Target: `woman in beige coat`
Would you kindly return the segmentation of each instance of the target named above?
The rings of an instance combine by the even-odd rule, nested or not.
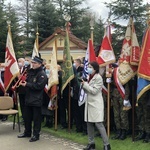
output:
[[[85,119],[83,119],[87,122],[87,126],[88,138],[89,142],[86,148],[83,149],[86,150],[91,150],[95,149],[94,134],[94,125],[95,125],[100,133],[103,140],[104,146],[104,150],[109,150],[111,149],[110,146],[106,132],[105,128],[103,124],[104,118],[104,103],[102,95],[102,90],[103,82],[102,78],[99,73],[99,66],[97,62],[93,61],[94,62],[90,62],[88,68],[87,68],[89,76],[89,79],[86,83],[83,79],[82,85],[84,90],[87,94],[85,105]]]

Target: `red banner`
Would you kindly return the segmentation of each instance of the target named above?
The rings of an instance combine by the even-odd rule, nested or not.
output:
[[[149,27],[146,31],[143,41],[143,44],[142,51],[139,64],[138,73],[139,77],[141,77],[145,79],[150,80],[150,31]]]

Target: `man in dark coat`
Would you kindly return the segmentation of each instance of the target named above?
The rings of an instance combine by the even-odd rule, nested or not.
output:
[[[18,138],[31,137],[29,141],[32,142],[39,140],[39,136],[41,128],[41,118],[42,108],[43,92],[47,81],[47,77],[42,67],[42,64],[43,60],[39,57],[35,56],[32,60],[32,67],[28,72],[26,81],[19,83],[26,88],[25,103],[25,130],[23,134],[18,135]],[[33,122],[33,134],[32,138],[31,136],[32,132],[32,120]]]

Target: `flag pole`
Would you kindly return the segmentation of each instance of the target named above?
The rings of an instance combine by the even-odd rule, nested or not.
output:
[[[110,83],[107,83],[107,88],[108,92],[107,97],[107,134],[109,138],[110,135]],[[106,78],[110,78],[113,76],[111,75],[113,74],[109,73],[113,71],[109,69],[111,68],[107,68],[106,71]]]
[[[39,50],[39,35],[38,28],[38,24],[37,26],[36,39],[36,44],[38,52]]]
[[[57,131],[57,126],[58,122],[57,124],[58,117],[57,119],[58,113],[58,96],[56,96],[56,101],[55,106],[56,104],[55,113],[55,131]],[[57,32],[55,35],[55,47],[56,49],[55,48],[56,52],[56,61],[57,59]]]
[[[134,99],[135,101],[134,91],[135,93],[134,88],[134,78],[132,78],[133,83],[132,86],[132,142],[134,142],[135,138],[135,129],[134,131],[135,125],[134,126],[135,123],[135,103]],[[133,0],[131,0],[130,4],[131,10],[131,18],[130,16],[131,22],[131,31],[132,29],[131,34],[131,50],[132,48],[133,38],[132,40],[133,34],[132,36],[133,32],[133,11],[134,9],[133,4]]]
[[[94,17],[92,15],[90,22],[91,37],[92,43],[94,43],[94,32],[93,34],[94,26]]]
[[[135,88],[134,85],[134,78],[130,79],[133,81],[132,88],[132,142],[134,142],[135,138],[135,132],[134,128],[135,130],[135,124],[134,126],[135,122],[135,104],[134,99],[135,101],[134,91],[135,93],[134,88]],[[131,1],[131,19],[130,17],[131,21],[131,31],[132,29],[131,36],[131,41],[132,39],[133,34],[132,36],[133,30],[133,5],[132,7],[133,3],[132,0]],[[131,42],[131,49],[132,47],[132,40]]]

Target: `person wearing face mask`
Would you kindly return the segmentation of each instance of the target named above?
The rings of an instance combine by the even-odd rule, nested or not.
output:
[[[20,107],[22,116],[22,121],[21,121],[23,125],[24,123],[24,113],[25,109],[24,111],[25,107],[25,87],[24,87],[20,85],[17,89],[18,94],[19,98]],[[20,70],[20,74],[18,78],[22,77],[20,76],[25,76],[23,77],[24,79],[26,75],[28,70],[29,70],[30,66],[29,61],[27,61],[23,58],[19,58],[18,61],[18,65]]]
[[[103,124],[104,118],[104,103],[102,95],[102,92],[103,80],[99,73],[99,66],[97,62],[95,61],[91,62],[90,62],[88,67],[87,69],[89,76],[89,77],[88,81],[86,81],[82,80],[83,88],[84,90],[87,94],[85,105],[85,111],[84,118],[85,122],[87,122],[88,141],[88,145],[82,150],[88,150],[95,149],[94,134],[94,125],[96,126],[98,130],[101,135],[103,142],[104,146],[104,150],[110,150],[111,148],[108,139],[105,128]]]
[[[49,105],[50,98],[46,92],[44,90],[43,96],[42,111],[42,122],[46,121],[45,122],[45,125],[42,127],[46,127],[51,128],[53,125],[54,111],[53,110],[49,110],[48,107],[48,103]],[[47,76],[48,79],[50,76],[50,64],[45,64],[44,66],[45,70],[44,70]],[[47,83],[48,85],[48,80]]]
[[[22,138],[31,137],[31,140],[30,138],[29,142],[34,142],[38,140],[39,140],[41,127],[42,106],[44,88],[47,82],[47,77],[43,69],[42,65],[43,59],[37,56],[35,56],[32,60],[32,67],[28,72],[26,80],[19,83],[24,87],[25,87],[26,92],[25,97],[25,129],[23,134],[18,135],[18,138]],[[33,129],[32,126],[32,121],[33,123]],[[31,136],[33,132],[33,134],[32,138]]]

